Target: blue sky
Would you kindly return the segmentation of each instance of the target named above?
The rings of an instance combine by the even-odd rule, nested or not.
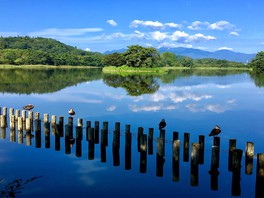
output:
[[[11,36],[22,36],[54,38],[64,43],[81,49],[100,52],[104,52],[108,50],[126,48],[127,46],[136,44],[148,47],[149,46],[157,48],[164,47],[185,47],[201,49],[209,51],[215,51],[221,49],[229,49],[237,52],[250,53],[256,53],[260,51],[264,51],[264,27],[263,23],[264,13],[264,0],[188,0],[184,1],[172,0],[94,0],[96,1],[83,0],[0,0],[0,35],[4,37]]]

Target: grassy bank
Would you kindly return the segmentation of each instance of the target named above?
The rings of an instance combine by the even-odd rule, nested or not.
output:
[[[0,63],[0,69],[10,69],[14,68],[29,69],[37,69],[54,68],[59,68],[57,69],[64,68],[83,68],[81,69],[90,68],[97,68],[99,67],[91,66],[75,66],[65,65],[61,66],[45,65],[1,65]]]

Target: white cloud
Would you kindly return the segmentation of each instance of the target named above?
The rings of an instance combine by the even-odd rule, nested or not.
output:
[[[52,37],[57,36],[77,36],[82,35],[87,33],[96,32],[100,32],[104,30],[101,28],[79,28],[73,29],[75,28],[67,29],[49,28],[50,29],[45,29],[41,31],[33,32],[29,33],[29,36],[54,36]]]
[[[216,38],[212,36],[206,36],[200,33],[193,35],[188,35],[190,34],[183,32],[185,31],[175,31],[170,37],[170,38],[172,41],[183,42],[183,43],[185,42],[189,43],[188,42],[200,41],[207,40],[205,41],[211,40],[215,40]]]
[[[107,20],[107,23],[111,25],[112,26],[117,26],[117,24],[114,20],[110,19],[112,20]]]
[[[111,106],[107,108],[108,109],[106,110],[111,112],[115,110],[116,108],[116,106],[115,105],[111,105]]]
[[[182,26],[182,25],[174,23],[165,23],[164,25],[165,27],[174,28],[181,28]]]
[[[212,36],[206,36],[200,33],[196,34],[188,37],[189,38],[185,41],[188,42],[196,41],[207,40],[205,41],[211,40],[215,40],[216,38]]]
[[[0,32],[0,36],[5,37],[6,37],[13,36],[11,37],[22,35],[20,33],[16,32]]]
[[[168,37],[166,33],[163,33],[159,31],[156,31],[151,33],[153,39],[157,41],[161,41],[167,38]]]
[[[199,30],[205,28],[207,28],[209,24],[210,23],[206,22],[195,21],[193,22],[192,23],[190,26],[186,27],[191,30]]]
[[[239,36],[239,33],[234,31],[233,31],[228,34],[234,36]]]
[[[233,49],[229,47],[221,47],[217,49],[220,50],[228,50],[233,51]]]
[[[145,21],[139,20],[135,20],[131,22],[130,25],[131,28],[136,28],[141,26],[146,27],[152,29],[161,29],[163,28],[163,24],[157,21]]]
[[[234,26],[227,21],[219,21],[214,23],[213,23],[208,26],[209,29],[216,30],[220,30],[229,29],[233,27]]]
[[[92,50],[89,48],[85,48],[85,51],[89,51],[88,52]]]
[[[129,107],[131,111],[135,112],[146,111],[157,111],[161,109],[162,107],[159,105],[146,106],[142,106],[132,105]]]

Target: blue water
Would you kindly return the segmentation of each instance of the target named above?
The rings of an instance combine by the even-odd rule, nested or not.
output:
[[[31,145],[26,145],[26,138],[21,145],[18,141],[18,134],[16,130],[16,139],[13,143],[10,138],[10,129],[6,128],[6,138],[0,139],[0,189],[3,193],[8,183],[18,179],[22,179],[23,189],[16,191],[16,197],[147,197],[162,197],[166,196],[189,197],[199,196],[214,197],[232,197],[232,172],[228,170],[228,159],[229,139],[237,139],[236,147],[243,150],[241,174],[239,197],[255,197],[256,169],[256,154],[264,152],[264,132],[262,126],[264,111],[264,88],[256,87],[248,74],[244,73],[235,75],[221,76],[193,76],[176,78],[173,82],[165,84],[160,79],[156,79],[160,87],[155,93],[136,96],[130,96],[125,89],[112,87],[99,80],[82,83],[52,93],[40,94],[12,94],[5,92],[0,94],[1,101],[0,106],[22,110],[23,105],[30,103],[35,105],[34,112],[40,112],[42,121],[41,148],[36,148],[36,138],[31,139]],[[43,118],[44,112],[50,115],[64,116],[64,122],[67,123],[67,111],[71,106],[76,112],[74,119],[74,136],[78,118],[82,118],[84,123],[81,158],[76,156],[76,144],[72,146],[71,154],[65,154],[64,136],[60,140],[60,150],[55,150],[55,138],[51,131],[51,148],[45,148]],[[190,147],[193,142],[198,142],[198,135],[205,135],[205,150],[204,164],[199,165],[197,186],[191,186],[191,171],[190,158],[188,162],[183,161],[183,132],[190,132]],[[88,159],[88,143],[85,136],[86,121],[91,121],[93,126],[95,121],[99,121],[101,131],[104,121],[109,122],[108,138],[109,144],[106,148],[106,162],[101,162],[101,151],[100,144],[95,144],[94,159]],[[221,142],[220,151],[219,175],[216,190],[211,189],[211,176],[209,172],[211,168],[212,138],[207,136],[216,123],[223,129],[220,138]],[[148,134],[148,128],[154,128],[153,155],[147,155],[147,165],[145,174],[140,172],[140,154],[137,149],[137,135],[138,127],[143,127],[144,133]],[[165,144],[165,159],[162,178],[156,175],[157,168],[156,146],[159,135],[158,124],[163,117],[167,121]],[[180,150],[179,181],[173,181],[172,162],[172,131],[178,131],[181,144]],[[120,162],[119,166],[114,166],[112,149],[113,133],[116,121],[121,123],[120,148],[119,152]],[[125,170],[125,124],[130,124],[132,135],[132,145],[131,170]],[[253,142],[255,147],[255,156],[253,162],[253,171],[251,175],[245,175],[245,146],[248,141]],[[24,183],[31,177],[32,181]]]

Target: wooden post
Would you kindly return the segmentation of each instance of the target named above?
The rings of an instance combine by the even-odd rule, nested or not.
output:
[[[14,130],[15,128],[15,115],[11,115],[10,118],[10,129]]]
[[[131,125],[127,124],[125,126],[125,133],[130,133],[130,126]]]
[[[82,138],[83,134],[82,136],[83,131],[82,126],[76,126],[76,157],[81,157],[82,155]]]
[[[252,142],[247,142],[246,149],[245,164],[245,174],[250,175],[253,173],[253,165],[254,149],[254,143]]]
[[[156,157],[156,176],[158,177],[162,177],[163,175],[163,168],[165,160],[164,157],[164,139],[159,137],[158,139],[157,137],[156,150],[157,150]]]
[[[115,131],[120,131],[120,122],[115,122]]]
[[[41,148],[41,121],[40,119],[36,119],[34,120],[35,124],[35,144],[36,148]]]
[[[23,131],[21,130],[22,131],[18,131],[18,144],[23,144]],[[22,117],[21,118],[22,120]]]
[[[183,153],[184,151],[183,156],[183,160],[184,162],[188,162],[189,160],[189,147],[190,133],[185,132],[184,135],[184,148]]]
[[[22,132],[23,130],[23,118],[22,117],[18,117],[18,121],[17,126],[18,131]]]
[[[31,131],[26,131],[26,135],[25,133],[26,139],[26,146],[31,146],[31,140],[33,136],[31,133]]]
[[[264,183],[264,153],[258,153],[257,156],[257,162],[256,179],[255,196],[257,198],[263,198],[264,196],[264,187],[263,189]]]
[[[178,140],[179,138],[179,132],[173,131],[173,143],[174,141],[174,140]]]
[[[26,118],[26,132],[31,132],[32,128],[31,127],[31,122],[30,118]]]
[[[101,132],[101,144],[105,145],[103,146],[108,146],[108,134],[106,129],[102,129]]]
[[[49,121],[49,114],[46,114],[45,112],[44,117],[44,123],[48,123]]]
[[[53,126],[52,127],[53,133],[55,136],[55,151],[60,151],[61,146],[60,145],[60,136],[57,125]],[[50,122],[45,122],[48,123]]]
[[[64,135],[64,117],[63,116],[59,116],[59,121],[58,121],[60,133],[60,137],[63,137]]]
[[[130,170],[131,168],[131,149],[132,137],[131,139],[132,135],[130,131],[129,133],[130,129],[130,125],[125,125],[128,126],[129,126],[129,131],[127,126],[126,128],[125,139],[125,170]]]
[[[37,112],[35,114],[35,119],[40,119],[40,114],[41,113]]]
[[[113,154],[113,166],[119,166],[120,164],[120,155],[119,151],[120,145],[120,131],[114,131],[113,138],[112,150]]]
[[[83,127],[83,119],[82,118],[78,118],[77,122],[77,126],[79,126]]]
[[[14,108],[9,108],[9,120],[12,118],[10,117],[14,115]]]
[[[233,152],[233,160],[232,183],[232,196],[240,196],[241,194],[241,188],[240,184],[241,176],[241,162],[243,151],[240,149],[235,149]]]
[[[95,141],[95,128],[89,128],[89,138],[90,136],[89,140],[88,145],[89,143],[88,148],[88,158],[89,160],[93,160],[94,158]]]
[[[56,125],[56,115],[52,115],[51,121],[51,125],[54,126]]]
[[[233,152],[236,148],[236,139],[230,139],[229,142],[229,147],[228,162],[228,171],[232,171],[233,166],[232,162],[233,164]]]
[[[91,121],[86,121],[86,141],[89,141],[89,128],[91,128]]]
[[[30,120],[30,128],[32,132],[33,130],[33,112],[32,111],[28,111],[28,117]]]
[[[12,129],[10,129],[10,141],[12,142],[16,142],[16,132],[14,128]],[[13,114],[13,116],[14,116],[14,115]]]
[[[217,146],[212,146],[212,150],[211,163],[211,171],[210,169],[209,173],[211,176],[211,190],[217,191],[218,189],[218,182],[219,170],[218,172],[219,164],[219,147]]]
[[[6,128],[7,127],[6,122],[6,115],[0,115],[0,122],[1,128]]]
[[[140,152],[140,145],[141,139],[143,135],[143,127],[138,127],[137,141],[137,144],[138,152]]]
[[[69,116],[71,117],[68,117],[68,123],[70,135],[70,138],[74,137],[73,136],[73,117]]]
[[[200,144],[199,151],[199,164],[204,164],[204,151],[205,137],[204,135],[199,135],[199,146]]]
[[[191,182],[191,186],[198,186],[199,182],[198,174],[199,162],[199,151],[200,145],[197,143],[192,143],[191,161],[191,176],[190,180]]]
[[[19,116],[20,118],[20,110],[18,109],[17,108],[15,112],[15,116],[16,122],[18,119]]]
[[[22,114],[23,122],[27,121],[26,120],[26,110],[22,110]]]
[[[3,110],[2,115],[8,116],[7,115],[7,107],[3,107],[2,110]]]
[[[173,142],[173,181],[177,181],[175,182],[179,181],[179,175],[180,171],[179,173],[180,156],[180,140],[176,139]]]
[[[70,127],[67,123],[65,126],[65,154],[70,154],[71,153],[71,149],[70,140],[71,139],[70,134]]]
[[[220,137],[214,136],[213,139],[213,144],[214,146],[218,146],[220,151]]]
[[[109,122],[105,121],[103,123],[103,130],[104,128],[107,132],[108,134],[108,123]]]
[[[153,155],[153,140],[154,128],[149,128],[148,137],[148,155]]]
[[[146,173],[147,167],[147,135],[145,134],[144,133],[141,139],[140,148],[140,173]]]
[[[6,128],[1,128],[1,139],[6,139]]]
[[[94,126],[94,143],[97,144],[99,143],[99,129],[100,131],[99,126],[99,121],[95,121]]]
[[[44,129],[45,143],[45,148],[50,148],[50,124],[51,123],[48,122],[44,123]]]

